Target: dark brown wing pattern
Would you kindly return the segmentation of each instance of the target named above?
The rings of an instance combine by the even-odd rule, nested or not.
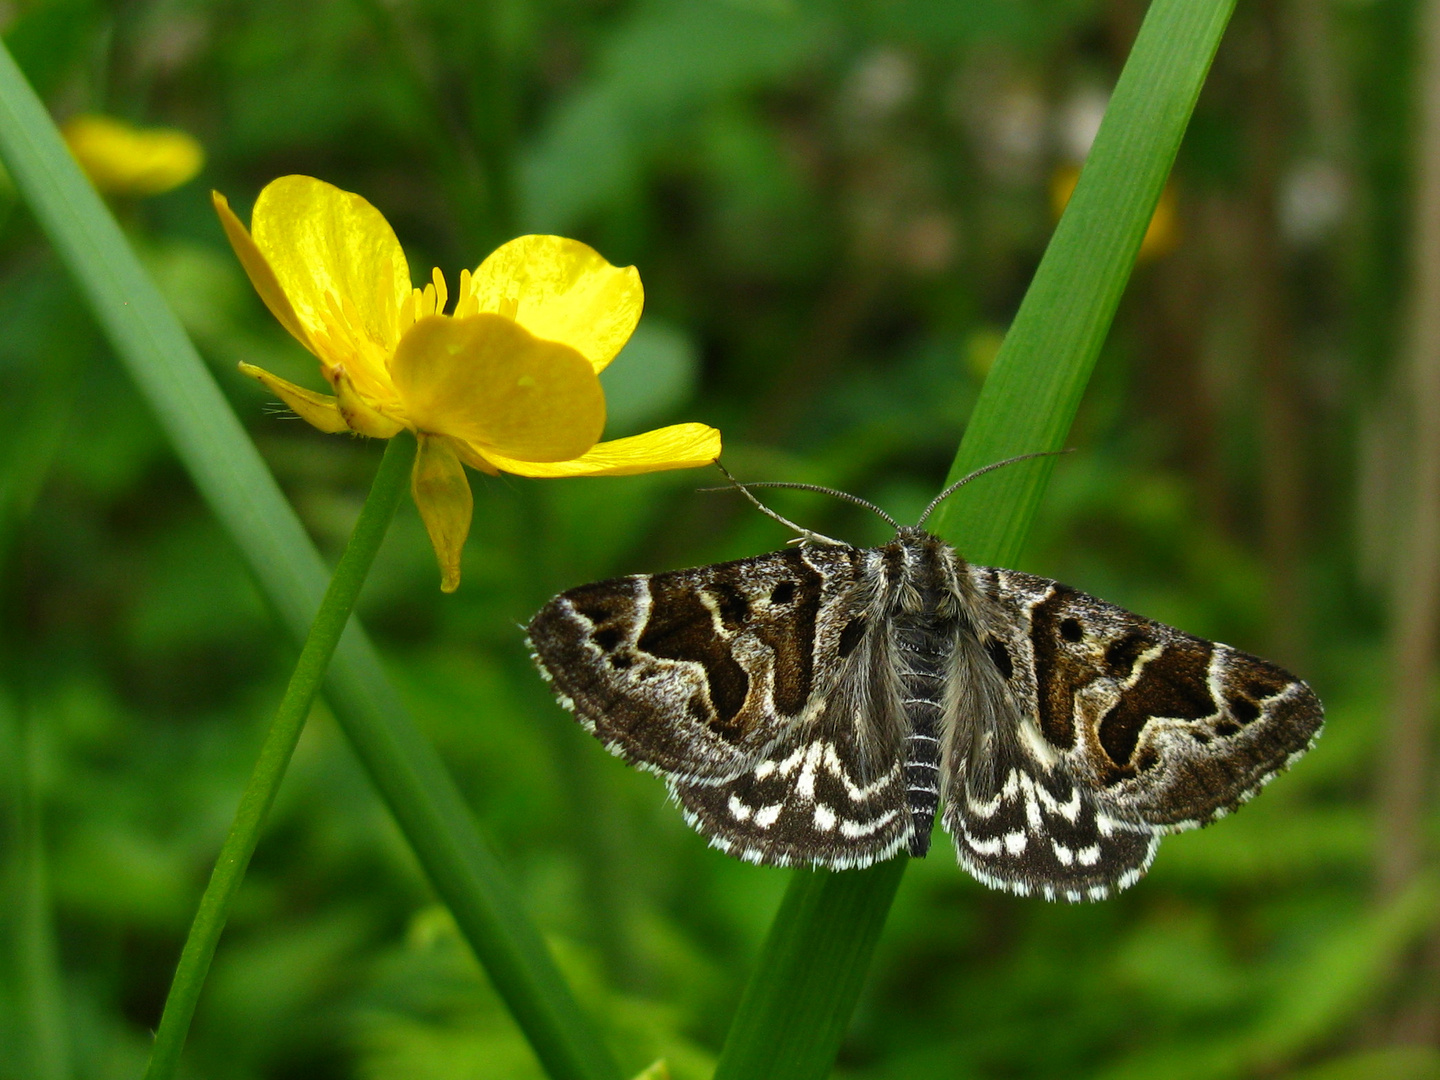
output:
[[[1138,881],[1150,864],[1162,835],[1212,821],[1247,799],[1311,745],[1324,719],[1318,699],[1303,682],[1266,661],[1159,624],[1055,582],[1012,571],[970,566],[976,635],[958,648],[952,683],[944,820],[963,866],[984,883],[1013,892],[1074,901],[1101,899]]]
[[[1312,744],[1324,723],[1321,704],[1306,683],[1273,664],[1230,647],[1196,638],[1055,582],[1009,570],[974,567],[971,578],[1000,612],[996,623],[1013,668],[1008,684],[1031,731],[1021,741],[1037,758],[1049,758],[1092,790],[1099,805],[1117,820],[1171,832],[1202,825],[1243,803]]]
[[[528,635],[538,663],[567,708],[613,752],[638,765],[684,780],[713,781],[736,777],[812,713],[828,681],[840,670],[837,656],[843,627],[827,617],[838,599],[855,588],[859,552],[852,548],[809,546],[683,571],[616,579],[575,588],[554,598],[532,619]]]
[[[1012,645],[978,637],[963,638],[955,652],[949,707],[951,736],[947,745],[942,823],[953,838],[959,863],[982,883],[1011,892],[1072,901],[1101,899],[1139,879],[1153,859],[1159,838],[1154,829],[1118,820],[1103,808],[1090,784],[1072,774],[1069,763],[1035,742],[1038,736],[1010,687],[1016,683]]]
[[[822,611],[821,651],[836,676],[815,693],[813,711],[739,775],[717,783],[671,780],[670,789],[689,823],[719,848],[739,858],[769,865],[817,865],[837,869],[860,867],[888,857],[908,846],[913,828],[905,765],[906,724],[892,636],[884,632],[866,632],[863,608],[846,603]],[[877,585],[876,578],[865,576],[862,587]]]

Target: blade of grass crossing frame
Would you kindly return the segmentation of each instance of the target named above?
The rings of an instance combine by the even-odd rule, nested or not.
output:
[[[982,389],[947,481],[952,481],[983,465],[1017,454],[1061,449],[1104,341],[1235,0],[1154,0],[1117,84],[1076,187]],[[936,512],[932,530],[960,546],[968,558],[981,563],[1012,564],[1018,556],[1056,458],[1029,461],[992,472],[958,492]]]
[[[152,406],[198,489],[238,546],[264,592],[295,639],[302,642],[325,589],[327,574],[319,555],[176,318],[139,265],[114,220],[70,156],[50,118],[6,49],[0,46],[0,155],[24,198],[74,278],[123,363]],[[459,792],[435,752],[408,715],[363,631],[352,619],[336,650],[325,685],[325,696],[440,897],[445,902],[549,1075],[559,1080],[618,1080],[620,1069],[576,1003],[541,938],[480,835]]]
[[[1117,85],[1084,170],[978,399],[949,478],[1012,455],[1062,448],[1235,0],[1154,0]],[[822,1080],[832,1067],[884,921],[907,864],[904,858],[864,870],[838,873],[796,871],[737,1011],[716,1071],[716,1080]],[[1011,564],[1017,558],[1055,459],[1044,458],[999,469],[961,490],[937,512],[932,528],[977,562]]]
[[[872,955],[909,859],[903,856],[861,871],[795,870],[733,1021],[715,1075],[715,1080],[735,1080],[768,1077],[821,1078],[828,1075],[860,993]]]
[[[22,1074],[35,1080],[71,1080],[74,1074],[63,979],[55,933],[35,747],[35,728],[41,719],[28,708],[23,691],[16,700],[0,694],[0,814],[9,819],[0,822],[0,895],[6,904],[5,931],[0,940],[5,947],[0,968],[9,975],[18,1030],[11,1054]]]

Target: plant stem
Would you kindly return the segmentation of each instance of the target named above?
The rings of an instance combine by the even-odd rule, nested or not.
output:
[[[1392,686],[1387,747],[1377,771],[1379,846],[1377,871],[1382,898],[1393,899],[1410,889],[1429,861],[1435,783],[1431,774],[1435,755],[1435,655],[1440,636],[1440,0],[1427,0],[1417,10],[1420,61],[1414,88],[1420,121],[1416,137],[1412,221],[1413,238],[1407,336],[1400,374],[1403,400],[1411,414],[1399,425],[1410,460],[1402,470],[1408,489],[1395,515],[1396,554],[1391,595],[1390,665]],[[1433,1042],[1440,1027],[1440,934],[1432,930],[1409,1001],[1397,1008],[1389,1030],[1391,1039]]]
[[[167,999],[146,1073],[146,1080],[168,1080],[175,1075],[185,1040],[213,955],[269,812],[332,657],[403,493],[417,446],[413,437],[404,432],[390,439],[366,501],[313,622],[280,705],[269,730],[189,932]]]
[[[502,25],[503,5],[495,0],[481,0],[472,17],[473,34],[467,35],[466,52],[470,74],[469,127],[484,170],[489,226],[494,246],[511,238],[515,231],[516,197],[514,173],[515,115],[514,59]]]
[[[1400,395],[1410,412],[1405,440],[1407,488],[1393,524],[1396,553],[1393,581],[1390,656],[1393,686],[1388,750],[1379,768],[1379,819],[1382,826],[1378,870],[1381,892],[1388,896],[1402,891],[1425,864],[1429,833],[1427,799],[1433,750],[1435,655],[1440,635],[1440,2],[1430,0],[1418,8],[1421,57],[1415,91],[1421,123],[1416,142],[1409,319]]]

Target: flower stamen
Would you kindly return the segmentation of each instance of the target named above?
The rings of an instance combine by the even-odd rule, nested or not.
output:
[[[467,269],[462,269],[460,276],[458,296],[454,313],[454,317],[459,318],[477,314],[479,309],[479,301],[474,292],[471,272]]]
[[[448,301],[448,291],[444,276],[438,267],[433,267],[432,272],[432,279],[435,298],[435,314],[443,314]]]

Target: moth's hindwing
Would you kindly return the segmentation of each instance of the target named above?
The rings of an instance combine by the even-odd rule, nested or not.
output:
[[[689,823],[724,851],[750,861],[772,865],[817,865],[837,869],[865,866],[895,854],[911,841],[912,824],[905,764],[906,725],[892,637],[880,615],[893,600],[894,587],[882,573],[875,551],[865,552],[855,587],[822,605],[817,626],[817,662],[834,673],[817,691],[806,719],[737,776],[721,782],[671,781],[671,791]]]
[[[852,548],[806,546],[743,560],[680,571],[612,580],[575,588],[552,599],[531,621],[528,635],[539,665],[568,709],[613,752],[638,765],[678,779],[712,782],[734,778],[759,760],[815,710],[839,669],[837,653],[840,631],[833,613],[856,589],[859,552]]]
[[[1011,684],[1025,682],[1025,674],[1016,670],[1014,645],[1002,640],[996,627],[996,636],[968,638],[957,651],[947,714],[955,719],[946,748],[943,824],[953,838],[961,865],[984,884],[1019,894],[1074,901],[1099,899],[1136,881],[1152,861],[1159,838],[1152,830],[1117,820],[1101,806],[1090,786],[1071,771],[1070,763],[1036,742],[1036,724]]]

